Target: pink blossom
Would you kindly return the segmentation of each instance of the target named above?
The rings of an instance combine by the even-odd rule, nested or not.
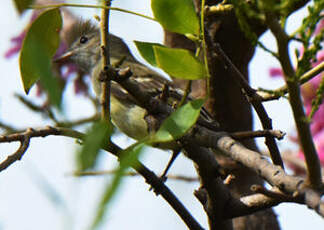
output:
[[[16,54],[18,54],[22,46],[22,44],[23,40],[26,35],[26,31],[25,30],[18,35],[18,36],[11,38],[11,42],[13,43],[13,46],[6,51],[4,56],[8,59],[9,58],[10,58]]]
[[[275,78],[279,77],[283,77],[283,72],[281,68],[270,68],[269,72],[270,76],[271,77]]]
[[[320,33],[320,32],[324,27],[324,19],[322,19],[318,24],[316,27],[315,31],[314,32],[315,35],[319,33]]]
[[[313,63],[312,64],[313,67],[317,66],[319,64],[324,61],[324,50],[322,50],[318,52],[316,56],[317,61]]]
[[[324,104],[322,103],[319,108],[315,113],[312,119],[311,128],[312,134],[314,135],[324,130]]]
[[[323,165],[324,167],[324,130],[323,130],[315,135],[314,136],[314,142],[318,155],[321,165]],[[302,151],[299,151],[298,153],[298,157],[302,159],[304,159],[304,155]]]
[[[311,104],[312,101],[316,95],[316,92],[318,88],[321,81],[322,77],[320,74],[309,81],[302,85],[301,90],[301,91],[304,101],[305,104]]]

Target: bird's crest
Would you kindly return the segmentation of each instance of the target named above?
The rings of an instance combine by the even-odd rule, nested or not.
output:
[[[69,30],[69,35],[67,36],[67,40],[68,46],[72,46],[70,45],[82,36],[88,34],[100,33],[99,30],[99,28],[90,20],[81,20],[83,19],[76,21],[74,27],[73,25],[70,31]]]

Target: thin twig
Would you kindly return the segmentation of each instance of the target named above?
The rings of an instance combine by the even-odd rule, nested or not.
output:
[[[70,175],[77,176],[77,177],[92,176],[96,176],[111,175],[116,173],[118,171],[116,170],[106,170],[102,171],[76,171],[68,174]],[[178,175],[168,175],[168,179],[180,181],[191,182],[197,182],[199,178],[195,177],[186,176]],[[127,172],[123,175],[133,177],[139,176],[141,175],[135,172]]]
[[[59,3],[61,4],[57,4],[39,5],[32,5],[28,8],[33,9],[44,9],[51,8],[70,7],[76,7],[85,8],[108,9],[122,12],[135,15],[138,16],[154,21],[156,21],[156,19],[142,14],[131,11],[124,9],[116,7],[111,7],[100,5],[82,4],[77,4],[63,3]]]
[[[29,100],[25,97],[19,94],[15,94],[14,96],[22,103],[28,108],[34,112],[37,112],[42,114],[43,115],[44,115],[50,119],[54,122],[56,123],[58,122],[56,117],[51,109],[45,106],[41,106],[37,105],[31,101]]]
[[[222,60],[229,69],[235,79],[240,85],[244,91],[247,98],[255,110],[261,122],[263,129],[268,130],[273,130],[272,122],[267,113],[262,103],[261,97],[257,94],[255,89],[251,88],[248,82],[243,75],[232,62],[228,56],[224,52],[220,46],[217,42],[214,46],[216,53],[220,56]],[[265,143],[267,146],[271,155],[271,158],[274,164],[278,165],[284,168],[283,162],[280,155],[279,149],[273,136],[265,136]]]
[[[201,0],[200,15],[200,35],[202,39],[201,46],[202,44],[204,63],[207,77],[206,75],[206,98],[209,98],[210,96],[210,90],[211,92],[210,85],[211,74],[210,72],[208,59],[207,54],[206,38],[207,32],[205,28],[205,9],[204,11],[205,5],[205,0]]]
[[[239,140],[254,138],[261,137],[271,136],[276,138],[279,140],[283,139],[286,134],[283,132],[279,130],[258,130],[256,131],[247,131],[235,132],[228,134],[233,138]]]
[[[101,119],[109,124],[111,123],[110,110],[110,99],[111,81],[109,77],[110,60],[109,34],[109,12],[110,12],[109,8],[105,8],[102,9],[101,20],[101,24],[100,33],[101,37],[102,59],[102,71],[105,75],[105,79],[101,82],[101,89],[100,102],[102,107],[101,108]],[[111,3],[111,0],[106,0],[103,4],[104,6],[109,7],[110,7]]]
[[[286,175],[280,167],[272,165],[266,160],[261,158],[259,153],[249,150],[243,146],[228,137],[224,133],[212,142],[216,145],[208,145],[213,148],[218,145],[218,149],[222,151],[233,159],[254,170],[271,184],[278,187],[282,190],[291,194],[299,190],[299,194],[293,202],[301,203],[305,203],[303,196],[305,190],[302,190],[302,186],[303,180],[300,178]],[[283,201],[280,201],[257,194],[241,198],[239,203],[234,200],[236,199],[231,199],[224,211],[224,217],[231,218],[249,214],[274,206]],[[134,169],[145,178],[147,183],[151,185],[160,194],[166,199],[182,218],[189,218],[186,223],[193,221],[195,226],[189,229],[202,229],[189,213],[166,186],[161,181],[155,174],[139,162],[133,163],[138,166],[134,168]],[[44,137],[52,135],[71,137],[77,139],[84,140],[86,136],[84,134],[69,128],[51,127],[44,127],[46,128],[35,129],[31,129],[21,133],[17,133],[4,136],[0,136],[0,143],[6,143],[16,141],[22,141],[27,134],[29,138],[40,137]],[[113,143],[109,143],[102,148],[118,157],[119,157],[119,153],[122,149]],[[317,206],[312,205],[319,210],[323,207],[322,203]],[[206,141],[206,136],[203,136],[199,139]],[[196,144],[204,144],[201,140]],[[208,133],[207,137],[213,136]],[[190,142],[194,143],[191,139]]]
[[[276,39],[278,48],[279,58],[284,74],[284,76],[289,94],[289,100],[293,113],[294,119],[298,133],[299,141],[301,145],[305,158],[307,166],[307,174],[310,185],[316,188],[320,188],[322,185],[322,180],[320,162],[317,153],[310,130],[309,123],[305,114],[302,101],[301,96],[299,85],[299,81],[292,65],[288,50],[289,41],[289,37],[283,29],[277,20],[274,14],[270,12],[266,12],[266,22]]]
[[[258,90],[258,94],[261,96],[263,101],[269,101],[273,100],[278,99],[289,92],[288,91],[287,85],[285,85],[281,87],[274,90],[267,91],[263,90],[262,89]],[[322,62],[310,70],[302,75],[299,80],[299,85],[303,85],[304,84],[310,80],[315,77],[319,74],[324,71],[324,61]]]
[[[63,127],[73,127],[81,125],[98,120],[99,118],[97,114],[87,118],[83,118],[78,120],[72,121],[59,121],[55,116],[52,110],[43,106],[39,106],[34,103],[23,96],[18,94],[15,94],[15,98],[16,96],[19,100],[19,101],[23,103],[26,107],[35,112],[40,113],[50,119],[54,122],[56,126]],[[10,127],[5,128],[5,126],[4,127],[5,129],[10,128]],[[1,127],[1,123],[0,125]]]
[[[268,197],[275,199],[279,201],[281,200],[285,201],[292,200],[296,200],[293,197],[280,192],[281,191],[274,191],[266,189],[264,186],[255,184],[256,185],[252,185],[250,189],[254,192],[256,193],[260,193]]]
[[[99,114],[95,114],[95,115],[85,118],[77,119],[79,120],[69,121],[60,121],[56,123],[56,126],[70,128],[82,125],[87,123],[94,122],[100,120],[100,116]]]
[[[4,170],[14,163],[22,158],[24,154],[27,150],[30,142],[31,134],[33,130],[31,129],[26,129],[28,130],[24,133],[26,134],[22,136],[20,140],[20,146],[16,152],[11,155],[8,156],[4,161],[0,163],[0,172]]]
[[[226,185],[230,185],[232,182],[233,181],[235,180],[235,175],[234,174],[230,174],[224,179],[223,183]]]
[[[140,174],[144,177],[147,183],[154,188],[154,190],[164,198],[177,213],[187,225],[189,229],[198,230],[204,230],[200,225],[172,192],[155,174],[139,161],[135,161],[132,167]],[[80,132],[68,128],[52,127],[48,126],[48,127],[37,129],[27,129],[27,131],[21,133],[17,133],[5,136],[0,136],[0,143],[12,142],[17,141],[21,141],[28,137],[28,139],[35,137],[44,137],[52,135],[69,137],[85,141],[86,135]],[[101,148],[107,151],[119,158],[121,153],[123,149],[111,142],[104,144],[106,145]]]

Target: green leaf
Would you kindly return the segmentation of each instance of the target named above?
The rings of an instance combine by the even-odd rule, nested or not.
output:
[[[158,46],[154,46],[153,48],[156,60],[157,66],[173,77],[176,78],[191,80],[201,79],[206,77],[206,73],[204,65],[196,58],[192,54],[190,51],[183,49],[176,49]]]
[[[150,145],[156,142],[167,142],[178,139],[186,133],[196,122],[200,114],[200,110],[204,102],[205,101],[201,99],[196,99],[198,100],[191,101],[179,108],[168,117],[162,124],[160,128],[152,137],[149,141]]]
[[[118,169],[114,176],[113,180],[112,181],[106,188],[101,201],[98,208],[95,219],[92,225],[91,229],[95,229],[101,222],[107,211],[107,208],[110,202],[116,193],[121,184],[123,176],[124,176],[125,172],[129,167],[134,166],[134,163],[138,160],[139,156],[142,152],[144,145],[143,143],[139,142],[137,142],[131,146],[126,149],[121,153],[120,164]]]
[[[21,14],[35,1],[33,0],[14,0],[15,5],[19,13],[20,14]]]
[[[87,134],[86,138],[83,144],[83,146],[81,150],[77,156],[78,167],[80,171],[81,171],[94,167],[95,164],[98,156],[100,148],[106,143],[107,143],[112,133],[112,127],[108,125],[104,122],[98,122],[93,125]]]
[[[61,101],[61,90],[58,83],[58,79],[53,76],[51,62],[52,64],[52,58],[56,51],[59,45],[59,35],[62,25],[62,18],[59,9],[55,8],[44,12],[35,20],[29,28],[24,39],[19,60],[21,76],[23,84],[26,94],[27,94],[34,83],[39,79],[40,79],[42,85],[49,95],[51,102],[57,106],[59,106]]]
[[[200,26],[199,23],[192,0],[151,0],[151,6],[154,16],[164,28],[170,31],[182,34],[192,34],[199,35]]]
[[[154,56],[154,51],[153,47],[156,46],[164,47],[163,45],[156,43],[151,43],[138,41],[134,41],[135,44],[138,50],[141,55],[147,62],[153,66],[157,66],[155,55]]]

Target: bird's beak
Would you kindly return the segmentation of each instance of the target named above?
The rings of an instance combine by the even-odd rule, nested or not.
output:
[[[54,59],[54,62],[57,63],[64,63],[70,60],[70,59],[73,55],[73,52],[72,51],[68,51],[66,52],[60,56]]]

